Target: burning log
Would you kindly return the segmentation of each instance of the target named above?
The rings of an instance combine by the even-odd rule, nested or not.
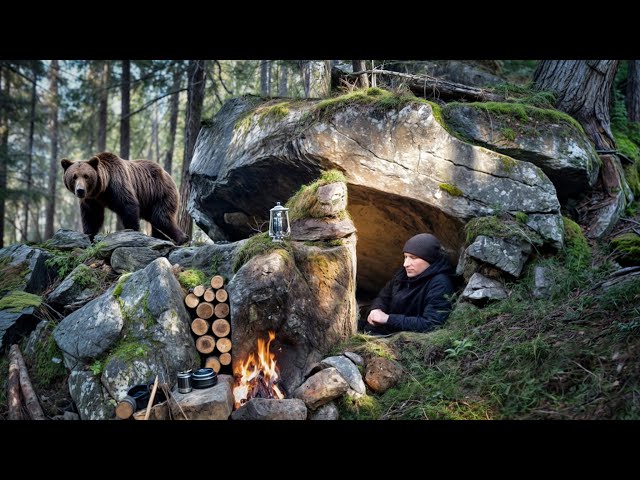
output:
[[[191,328],[194,334],[198,336],[202,336],[202,335],[206,334],[209,328],[209,324],[205,319],[199,318],[197,318],[193,320],[191,324]]]
[[[196,308],[201,300],[196,296],[192,292],[185,297],[185,304],[190,308]]]
[[[226,318],[229,314],[230,309],[228,304],[224,303],[218,303],[215,307],[215,316],[218,318]],[[202,317],[205,318],[209,318],[207,317]]]
[[[203,302],[198,305],[196,309],[196,313],[198,317],[204,319],[208,319],[213,316],[214,312],[214,308],[212,304],[207,302]]]
[[[270,330],[268,343],[262,339],[257,339],[257,355],[251,353],[245,361],[237,365],[235,372],[237,380],[233,392],[235,403],[235,407],[238,408],[249,399],[254,397],[267,398],[276,398],[280,399],[284,398],[284,394],[277,385],[279,378],[279,372],[276,365],[275,354],[270,351],[270,344],[275,338],[275,333]],[[229,349],[232,341],[228,340]],[[219,342],[229,339],[219,339]],[[219,350],[221,345],[217,345]]]
[[[215,291],[211,288],[209,288],[205,290],[203,297],[205,302],[214,302],[212,301],[216,298],[215,294]]]
[[[230,351],[232,347],[232,343],[230,339],[226,338],[219,338],[216,343],[217,348],[221,353],[225,353]]]
[[[203,335],[196,340],[196,349],[201,353],[206,354],[211,353],[214,349],[216,345],[216,341],[212,336],[208,335]]]
[[[205,288],[204,285],[199,285],[193,288],[193,294],[198,297],[202,297],[205,292]]]
[[[218,275],[215,275],[211,280],[211,287],[215,289],[219,289],[223,287],[224,283],[224,280],[222,276]]]
[[[230,353],[222,353],[219,357],[220,364],[223,365],[227,365],[231,364],[232,358]]]
[[[215,297],[218,302],[226,302],[228,298],[228,294],[226,290],[224,289],[220,289],[215,292]]]
[[[218,337],[226,337],[230,332],[230,324],[226,319],[220,318],[213,322],[212,326],[212,330],[214,334]]]
[[[221,367],[221,363],[218,358],[219,357],[213,356],[209,356],[205,361],[205,368],[211,368],[217,373],[219,372]]]

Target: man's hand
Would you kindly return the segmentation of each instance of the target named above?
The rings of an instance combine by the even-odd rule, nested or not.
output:
[[[380,309],[376,309],[371,311],[366,321],[371,325],[378,325],[387,323],[389,315],[384,312]]]

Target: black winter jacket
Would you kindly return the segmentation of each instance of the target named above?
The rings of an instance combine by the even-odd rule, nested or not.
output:
[[[452,307],[450,302],[445,296],[453,293],[455,288],[450,277],[454,272],[447,258],[443,256],[431,265],[417,277],[408,278],[404,268],[400,268],[372,302],[371,310],[379,309],[390,315],[387,323],[383,325],[389,331],[406,331],[427,332],[444,323],[448,316]]]

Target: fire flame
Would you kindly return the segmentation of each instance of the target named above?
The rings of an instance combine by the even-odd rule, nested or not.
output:
[[[254,397],[283,399],[284,395],[278,387],[276,383],[279,378],[279,371],[276,365],[275,354],[270,351],[270,344],[275,338],[275,332],[269,331],[269,339],[267,343],[264,339],[257,339],[257,361],[256,356],[252,351],[248,357],[236,371],[236,385],[233,390],[235,405],[236,410],[249,399]]]

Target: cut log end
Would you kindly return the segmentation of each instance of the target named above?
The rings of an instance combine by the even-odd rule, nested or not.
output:
[[[217,357],[215,356],[210,356],[212,357],[208,357],[205,361],[205,368],[211,368],[217,373],[219,372],[221,367],[221,363]]]
[[[215,306],[215,315],[216,317],[221,319],[227,317],[229,314],[230,309],[228,304],[224,303],[220,303]]]
[[[205,286],[203,285],[199,285],[193,288],[193,294],[198,297],[202,297],[205,292]]]
[[[205,335],[200,337],[196,341],[196,349],[201,353],[206,354],[211,353],[214,349],[216,345],[216,341],[211,335]]]
[[[207,288],[204,293],[203,298],[205,302],[214,302],[212,301],[216,298],[215,295],[215,291],[211,288]]]
[[[198,336],[202,336],[202,335],[206,334],[209,328],[209,323],[205,320],[201,318],[197,318],[193,320],[191,324],[191,328],[194,334]]]
[[[185,297],[185,304],[190,308],[196,308],[201,300],[196,296],[192,292]]]
[[[198,317],[203,319],[207,319],[213,316],[214,312],[214,308],[212,304],[207,302],[203,302],[198,305],[198,306],[196,310],[196,313]]]
[[[215,276],[211,278],[211,287],[215,289],[217,289],[221,288],[224,284],[224,280],[222,276],[218,275]]]
[[[219,302],[226,302],[228,298],[228,294],[226,290],[224,289],[220,289],[215,292],[215,294],[216,300]]]
[[[225,353],[230,351],[232,347],[232,343],[230,339],[226,338],[221,338],[216,341],[216,346],[221,353]]]
[[[220,318],[213,322],[212,326],[212,330],[214,334],[218,337],[226,337],[230,332],[230,324],[226,319]]]
[[[220,364],[225,365],[230,365],[232,360],[231,354],[229,353],[222,353],[219,357]]]

